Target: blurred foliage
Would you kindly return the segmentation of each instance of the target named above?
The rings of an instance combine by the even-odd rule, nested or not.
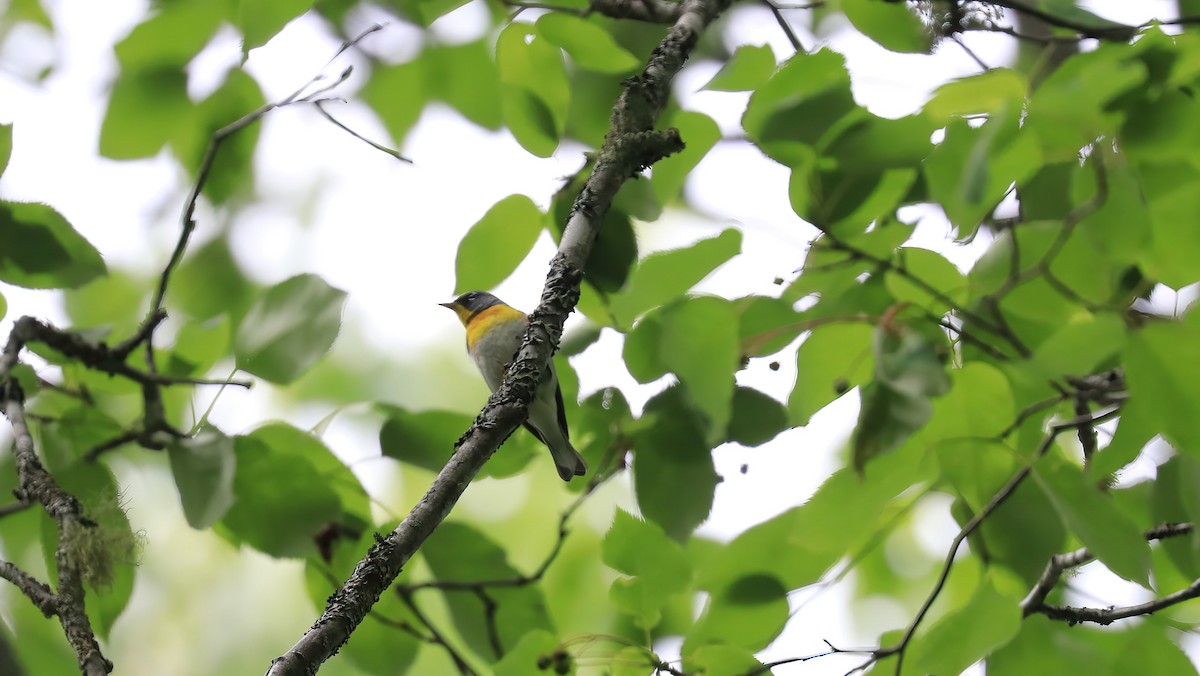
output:
[[[1108,632],[1069,627],[1020,606],[1052,555],[1083,546],[1109,571],[1163,597],[1200,577],[1200,536],[1149,544],[1143,532],[1163,522],[1199,522],[1200,314],[1183,308],[1164,313],[1145,299],[1200,283],[1200,32],[1157,26],[1123,27],[1063,0],[1036,4],[1065,23],[1051,30],[1058,39],[1091,32],[1105,40],[1043,74],[1002,66],[946,83],[917,112],[894,120],[874,115],[856,101],[845,58],[829,48],[778,56],[769,46],[704,38],[695,56],[722,63],[705,90],[749,93],[738,139],[791,171],[787,197],[797,216],[820,229],[798,274],[773,290],[729,300],[693,290],[723,264],[745,256],[738,227],[670,250],[646,251],[634,231],[669,210],[687,213],[687,178],[724,135],[713,119],[671,103],[661,123],[678,128],[688,147],[622,188],[591,253],[579,309],[588,324],[563,342],[565,356],[589,351],[605,330],[621,335],[623,364],[637,382],[663,384],[640,411],[614,386],[581,398],[571,364],[558,362],[575,444],[600,475],[515,500],[523,481],[547,482],[546,456],[530,435],[517,433],[483,470],[500,516],[459,510],[440,527],[331,664],[330,673],[651,673],[660,667],[660,639],[681,640],[683,673],[718,675],[763,672],[755,654],[775,642],[792,615],[789,593],[854,573],[855,599],[885,598],[911,615],[938,596],[904,648],[903,673],[956,673],[982,660],[989,673],[1196,673],[1175,640],[1200,625],[1195,609],[1179,605]],[[647,59],[663,29],[586,12],[582,0],[512,15],[500,4],[488,4],[489,30],[478,39],[446,44],[428,27],[467,0],[374,2],[374,8],[424,32],[408,60],[388,64],[369,55],[360,95],[400,148],[428,105],[445,104],[482,129],[505,129],[534,157],[600,144],[618,87]],[[161,460],[128,451],[118,463],[170,472],[186,522],[213,543],[303,564],[304,601],[318,609],[374,540],[398,520],[320,434],[267,419],[252,430],[220,430],[208,422],[192,385],[166,393],[164,419],[180,429]],[[187,248],[165,299],[176,329],[155,341],[155,359],[165,375],[224,378],[231,368],[277,385],[298,403],[339,406],[361,400],[396,372],[365,354],[332,361],[325,356],[341,332],[345,293],[310,273],[262,289],[241,267],[222,232]],[[117,161],[168,154],[195,180],[214,132],[265,104],[262,84],[235,66],[203,97],[188,92],[189,67],[223,25],[239,31],[243,58],[303,14],[347,35],[357,1],[159,1],[114,49],[118,69],[99,130],[99,153]],[[131,596],[155,585],[137,566],[139,536],[118,506],[143,496],[124,493],[109,467],[86,457],[142,423],[140,389],[41,346],[33,347],[62,373],[45,383],[22,365],[10,373],[26,389],[38,447],[48,467],[101,528],[72,549],[87,559],[88,612],[101,640],[119,625]],[[102,254],[50,205],[0,201],[0,285],[63,290],[68,327],[95,339],[119,341],[138,328],[158,278],[107,267]],[[722,444],[765,445],[848,393],[862,402],[854,434],[836,469],[809,499],[718,544],[698,536],[721,482],[711,451]],[[464,234],[455,263],[457,291],[493,287],[508,278],[544,231],[560,237],[591,160],[542,209],[526,194],[504,197]],[[955,31],[994,28],[1000,12],[984,3],[911,3],[841,0],[810,9],[814,31],[836,16],[891,52],[928,53]],[[414,491],[440,468],[473,418],[467,412],[372,401],[380,457]],[[6,589],[1,627],[27,674],[69,673],[74,667],[58,627]],[[204,204],[233,213],[254,204],[255,124],[222,144],[203,187]],[[53,584],[58,533],[36,508],[4,516],[0,528],[3,557]],[[929,505],[973,531],[944,583],[934,586],[940,560],[916,546],[917,508]],[[799,375],[785,402],[738,381],[754,360],[794,359]],[[912,244],[914,205],[950,221],[943,252]],[[188,652],[231,640],[261,666],[281,648],[250,635],[214,639],[196,634]],[[0,20],[55,28],[36,0],[13,0]],[[943,254],[957,242],[980,238],[984,253],[965,271]],[[1140,457],[1159,462],[1155,479],[1127,486],[1118,473]],[[0,174],[13,151],[13,125],[0,125]],[[1096,413],[1118,421],[1112,435],[1078,419]],[[15,488],[11,455],[1,454],[0,487]],[[587,510],[612,526],[597,531],[574,514]],[[629,485],[600,487],[600,478],[631,472]],[[882,632],[879,646],[895,645],[906,626]],[[896,551],[919,562],[917,573],[893,561]],[[1081,423],[1061,436],[1049,427],[1066,419]],[[1009,494],[997,493],[1015,477],[1028,477]],[[1172,450],[1142,454],[1151,442]],[[1061,584],[1048,602],[1065,602]]]

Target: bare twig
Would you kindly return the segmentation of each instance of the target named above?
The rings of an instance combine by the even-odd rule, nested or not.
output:
[[[210,140],[197,171],[197,178],[190,191],[182,212],[180,237],[161,275],[150,306],[148,318],[160,313],[171,276],[181,261],[196,225],[194,215],[201,192],[206,184],[221,144],[230,137],[259,120],[274,109],[289,105],[299,100],[315,84],[324,78],[323,72],[337,57],[360,42],[368,36],[382,29],[383,24],[374,24],[352,39],[343,43],[320,72],[284,99],[267,103],[215,132]],[[147,363],[153,371],[153,351],[150,347],[151,336],[147,336]],[[347,78],[351,70],[346,68],[332,86],[339,84]],[[308,94],[312,96],[328,91],[327,87]]]
[[[34,504],[26,498],[22,497],[17,500],[16,502],[0,507],[0,518],[21,512],[27,509]]]
[[[1088,548],[1084,547],[1073,551],[1052,556],[1042,574],[1021,604],[1022,613],[1025,617],[1035,613],[1041,613],[1053,618],[1077,622],[1090,621],[1098,621],[1080,616],[1076,618],[1055,615],[1054,612],[1064,613],[1066,607],[1046,606],[1045,600],[1061,579],[1062,573],[1069,569],[1081,566],[1094,560],[1094,556]],[[1146,531],[1145,536],[1146,540],[1159,540],[1191,534],[1194,529],[1191,523],[1166,523]],[[1120,617],[1113,617],[1102,624],[1107,624]],[[1130,617],[1134,615],[1147,613],[1132,613],[1121,617]],[[1058,609],[1047,612],[1047,608]],[[1173,602],[1178,602],[1186,599],[1182,598]],[[1075,610],[1093,610],[1091,609],[1071,609]]]
[[[764,4],[768,7],[781,29],[791,44],[794,50],[798,53],[805,51],[801,42],[789,23],[780,11],[780,7],[775,4],[772,0],[762,0]]]
[[[377,150],[398,160],[411,164],[412,160],[401,155],[399,151],[380,144],[361,135],[335,118],[325,109],[323,104],[327,103],[331,99],[320,99],[312,101],[320,114],[333,124],[357,139]]]
[[[877,649],[872,652],[869,660],[854,670],[861,671],[882,659],[892,656],[896,657],[895,673],[899,675],[902,669],[905,652],[916,631],[945,586],[960,546],[982,523],[1014,493],[1032,471],[1037,460],[1043,457],[1060,434],[1083,425],[1095,424],[1116,416],[1119,410],[1115,408],[1093,416],[1073,419],[1052,425],[1040,443],[1033,456],[961,529],[953,540],[934,586],[900,640],[894,645]]]
[[[430,642],[440,646],[446,651],[460,673],[465,676],[473,676],[477,673],[466,661],[463,657],[445,638],[437,629],[435,625],[425,616],[410,594],[401,590],[400,597],[416,619],[424,624],[429,634]]]
[[[58,600],[48,586],[10,562],[0,560],[0,577],[10,582],[26,595],[44,616],[48,618],[54,616],[58,610]]]

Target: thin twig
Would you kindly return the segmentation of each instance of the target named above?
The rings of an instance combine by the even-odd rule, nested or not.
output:
[[[425,616],[416,603],[411,594],[401,591],[400,597],[415,618],[425,626],[430,635],[431,642],[440,646],[446,650],[459,672],[464,675],[474,676],[476,672],[466,661],[463,657],[445,638],[437,629],[435,625]]]
[[[0,518],[1,518],[24,511],[34,504],[26,498],[21,498],[15,502],[0,507]]]
[[[803,45],[785,17],[782,14],[779,7],[771,0],[761,0],[767,6],[773,15],[776,21],[796,52],[801,53],[805,51]]]
[[[1088,548],[1084,547],[1073,551],[1052,556],[1042,574],[1029,593],[1021,603],[1022,614],[1026,617],[1035,613],[1041,613],[1047,607],[1044,603],[1049,594],[1057,585],[1061,578],[1062,573],[1069,569],[1081,566],[1092,561],[1095,557]],[[1167,523],[1155,527],[1145,532],[1145,540],[1159,540],[1191,534],[1194,529],[1191,523]],[[1056,619],[1070,619],[1065,616]],[[1050,613],[1042,613],[1053,617]]]
[[[916,631],[945,586],[961,544],[998,508],[1012,495],[1031,473],[1035,464],[1049,449],[1060,434],[1086,424],[1095,424],[1116,416],[1120,409],[1114,408],[1096,415],[1073,419],[1052,425],[1040,443],[1033,456],[960,530],[953,540],[934,586],[900,640],[892,646],[879,648],[872,653],[870,659],[854,671],[860,671],[887,657],[896,656],[895,674],[901,674],[905,652]]]
[[[59,600],[47,585],[21,569],[11,562],[0,561],[0,577],[10,582],[20,590],[38,609],[47,618],[54,616],[58,610]]]
[[[162,273],[152,300],[148,317],[160,313],[171,275],[181,261],[196,225],[194,216],[200,194],[208,180],[219,148],[226,139],[259,120],[274,109],[288,105],[296,101],[315,84],[323,79],[325,70],[335,59],[370,35],[382,29],[384,24],[374,24],[352,39],[343,43],[318,74],[282,100],[267,103],[215,132],[211,138],[197,172],[197,178],[190,191],[182,212],[180,237]],[[333,85],[339,84],[347,78],[350,71],[346,68]],[[327,87],[309,94],[309,96],[327,91]]]
[[[335,118],[325,109],[323,104],[332,99],[320,99],[311,101],[320,114],[333,124],[357,139],[377,150],[398,160],[411,164],[412,160],[402,156],[398,150],[384,146],[361,135]]]

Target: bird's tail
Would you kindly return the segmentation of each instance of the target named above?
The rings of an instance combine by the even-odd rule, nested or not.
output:
[[[560,478],[565,481],[569,481],[575,476],[582,476],[587,472],[587,466],[585,460],[571,445],[567,440],[563,439],[560,443],[549,445],[550,450]]]

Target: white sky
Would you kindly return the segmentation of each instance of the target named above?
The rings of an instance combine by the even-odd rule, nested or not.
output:
[[[306,271],[320,273],[328,282],[349,292],[345,330],[362,336],[378,349],[407,352],[458,349],[461,329],[454,318],[436,305],[452,294],[456,245],[466,229],[496,201],[513,192],[546,206],[561,177],[577,169],[581,147],[566,144],[551,159],[537,159],[522,150],[507,132],[489,133],[465,122],[445,108],[429,107],[401,151],[417,163],[405,166],[334,129],[312,109],[289,108],[272,113],[264,124],[256,164],[260,204],[235,215],[234,251],[248,273],[267,284]],[[177,234],[185,176],[168,158],[118,163],[95,156],[108,83],[117,71],[111,48],[143,14],[146,3],[134,0],[63,0],[50,3],[55,20],[57,58],[53,73],[40,87],[26,77],[56,58],[38,35],[14,35],[0,55],[0,121],[15,121],[14,157],[0,184],[0,197],[45,202],[60,210],[115,265],[153,273],[161,268]],[[675,246],[738,224],[744,232],[743,254],[701,285],[702,290],[727,296],[776,292],[771,279],[788,275],[801,263],[808,242],[816,233],[793,214],[787,201],[787,169],[765,159],[752,146],[720,143],[700,164],[687,186],[692,201],[712,216],[712,220],[675,214],[639,231],[643,251]],[[727,480],[718,487],[715,509],[700,533],[724,539],[805,500],[836,466],[838,447],[846,440],[858,408],[852,397],[833,404],[806,428],[789,431],[758,450],[724,447],[714,453],[718,470]],[[854,84],[855,97],[875,113],[894,118],[915,111],[946,80],[978,72],[978,66],[952,43],[930,56],[889,54],[851,29],[818,40],[803,27],[804,12],[787,12],[806,48],[822,42],[846,56]],[[821,652],[821,638],[847,645],[869,645],[880,631],[908,623],[909,614],[888,602],[856,608],[859,624],[851,627],[847,617],[847,595],[834,591],[817,595],[762,658],[767,660]],[[340,42],[315,21],[301,20],[252,53],[246,66],[271,99],[280,99],[322,67]],[[611,332],[575,362],[583,393],[617,384],[638,406],[663,385],[640,387],[623,370],[619,337]],[[737,133],[747,95],[697,91],[719,67],[715,63],[691,63],[674,88],[684,107],[712,115],[726,132]],[[302,428],[314,424],[329,411],[280,411],[272,402],[271,387],[224,394],[213,420],[232,433],[245,430],[267,416],[283,415]],[[519,270],[495,291],[517,307],[529,308],[537,301],[553,246],[545,235]],[[757,6],[738,7],[724,34],[731,47],[744,36],[767,41],[781,59],[793,51],[768,11]],[[191,92],[210,91],[222,69],[235,65],[238,57],[237,34],[225,31],[193,65]],[[0,334],[7,335],[13,318],[26,314],[65,320],[54,293],[3,287],[9,306]],[[352,421],[333,425],[325,440],[345,458],[369,457],[377,447],[375,430]],[[779,373],[766,369],[767,360],[756,360],[738,379],[785,400],[794,378],[794,358],[782,357]],[[449,14],[433,27],[444,40],[472,40],[487,25],[483,7],[478,1]],[[921,546],[940,558],[956,528],[935,499],[922,508]],[[948,254],[966,269],[988,243],[981,239],[973,247],[948,248],[944,221],[927,217],[918,230],[918,243]],[[1173,2],[1108,0],[1088,4],[1113,19],[1139,23],[1153,16],[1169,16]],[[1007,64],[1014,48],[1008,38],[987,34],[967,34],[965,41],[990,65]],[[383,128],[364,105],[353,103],[333,109],[343,122],[372,139],[386,140]],[[399,59],[416,33],[396,22],[366,43]],[[775,673],[843,674],[850,659],[825,659],[779,669]],[[387,485],[377,463],[355,464],[369,488]],[[473,487],[463,509],[475,510],[502,485]],[[1104,598],[1109,604],[1129,601],[1127,585],[1104,584]],[[153,511],[133,503],[135,526],[156,530]],[[202,209],[197,243],[204,240],[215,219],[230,217]],[[362,60],[351,52],[331,72]],[[349,98],[359,83],[355,77],[339,93]],[[296,221],[304,221],[307,236],[296,236]],[[548,466],[538,470],[536,481],[551,477]],[[752,468],[744,477],[737,470],[748,458]]]

